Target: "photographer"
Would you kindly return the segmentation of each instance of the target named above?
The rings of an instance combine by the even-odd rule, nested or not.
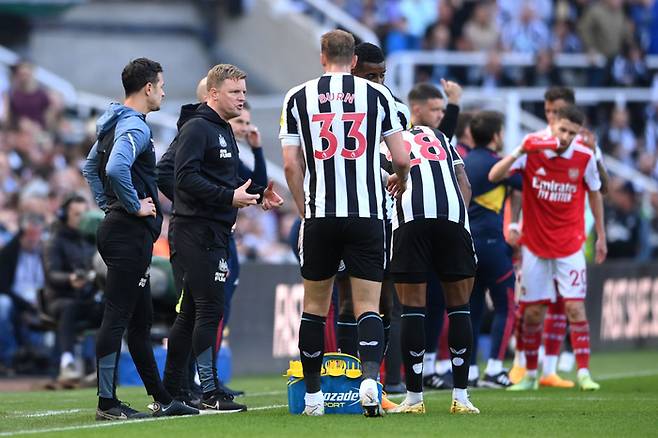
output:
[[[54,223],[51,236],[46,244],[44,254],[44,269],[46,276],[46,311],[57,320],[57,343],[61,352],[59,381],[77,380],[82,377],[81,371],[75,365],[73,352],[77,331],[81,322],[94,326],[99,326],[102,309],[100,303],[95,300],[97,290],[94,284],[95,273],[92,269],[92,260],[96,250],[93,244],[80,233],[79,228],[82,217],[89,208],[86,199],[78,195],[72,195],[65,199],[58,213],[58,220]]]

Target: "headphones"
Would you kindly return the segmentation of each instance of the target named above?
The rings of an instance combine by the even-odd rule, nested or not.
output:
[[[71,204],[77,202],[86,202],[85,198],[74,192],[66,196],[63,201],[61,205],[56,212],[56,216],[62,223],[66,224],[68,221],[68,211]]]

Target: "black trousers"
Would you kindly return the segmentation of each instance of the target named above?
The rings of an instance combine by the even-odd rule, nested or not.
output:
[[[105,293],[105,306],[102,323],[97,334],[96,349],[98,376],[98,395],[102,398],[116,399],[117,368],[121,347],[121,340],[127,329],[127,342],[131,356],[148,393],[159,401],[166,392],[160,379],[150,339],[150,332],[153,316],[149,276],[149,268],[152,255],[153,239],[144,219],[118,212],[109,212],[101,223],[97,232],[98,249],[108,268]]]
[[[57,344],[61,352],[73,352],[76,341],[76,337],[81,329],[81,325],[84,328],[91,328],[98,327],[101,321],[103,309],[102,304],[89,300],[82,300],[74,298],[55,298],[49,305],[49,312],[57,320]]]
[[[174,223],[174,244],[178,261],[183,269],[183,295],[180,311],[169,334],[168,351],[164,377],[165,386],[169,392],[177,394],[181,389],[184,370],[191,350],[194,354],[204,394],[213,393],[218,387],[216,364],[216,345],[217,329],[223,313],[224,285],[228,276],[228,242],[230,230],[227,226],[214,222],[197,219],[187,219],[178,217]]]

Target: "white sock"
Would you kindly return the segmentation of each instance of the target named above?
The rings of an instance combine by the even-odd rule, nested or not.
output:
[[[423,402],[423,393],[421,392],[415,392],[407,391],[407,394],[406,399],[407,403],[411,405]]]
[[[526,375],[531,378],[537,378],[537,371],[536,369],[534,370],[527,370]]]
[[[464,389],[454,388],[452,394],[453,400],[455,400],[459,401],[463,403],[468,401],[468,396],[467,389]]]
[[[468,380],[474,380],[478,379],[479,375],[479,369],[477,365],[470,365],[469,367]]]
[[[501,360],[493,359],[489,359],[487,363],[487,366],[485,372],[486,375],[493,376],[497,375],[503,371],[502,365],[503,365]]]
[[[582,368],[577,371],[577,376],[579,379],[590,375],[590,373],[588,369],[586,368]]]
[[[517,366],[522,368],[526,368],[526,359],[524,351],[517,351],[515,355],[515,359],[514,361]]]
[[[450,359],[442,359],[437,362],[436,367],[436,373],[440,375],[450,372],[451,372],[452,368],[451,362]]]
[[[75,359],[72,353],[70,352],[65,352],[61,355],[60,364],[60,368],[64,368],[74,363]]]
[[[313,406],[321,404],[325,403],[324,402],[324,397],[322,392],[321,390],[315,393],[306,393],[304,397],[305,403],[308,406]]]
[[[558,356],[550,355],[545,355],[543,361],[543,375],[546,376],[556,373],[557,369]]]
[[[425,352],[423,360],[423,377],[434,374],[435,370],[436,352],[431,353]]]

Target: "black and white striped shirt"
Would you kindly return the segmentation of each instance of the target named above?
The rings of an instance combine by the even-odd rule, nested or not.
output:
[[[304,180],[305,204],[305,218],[340,217],[363,217],[383,219],[383,188],[380,176],[380,160],[379,147],[380,139],[402,130],[397,114],[396,102],[386,87],[346,73],[329,73],[293,88],[287,93],[282,110],[280,138],[283,146],[301,146],[305,157],[306,169]]]
[[[397,229],[401,224],[422,218],[444,218],[460,224],[469,229],[467,212],[456,177],[454,167],[464,162],[442,132],[423,126],[417,126],[403,133],[405,148],[410,152],[410,171],[406,189],[400,201],[396,200],[392,220],[393,229]],[[382,152],[390,155],[382,143]]]

